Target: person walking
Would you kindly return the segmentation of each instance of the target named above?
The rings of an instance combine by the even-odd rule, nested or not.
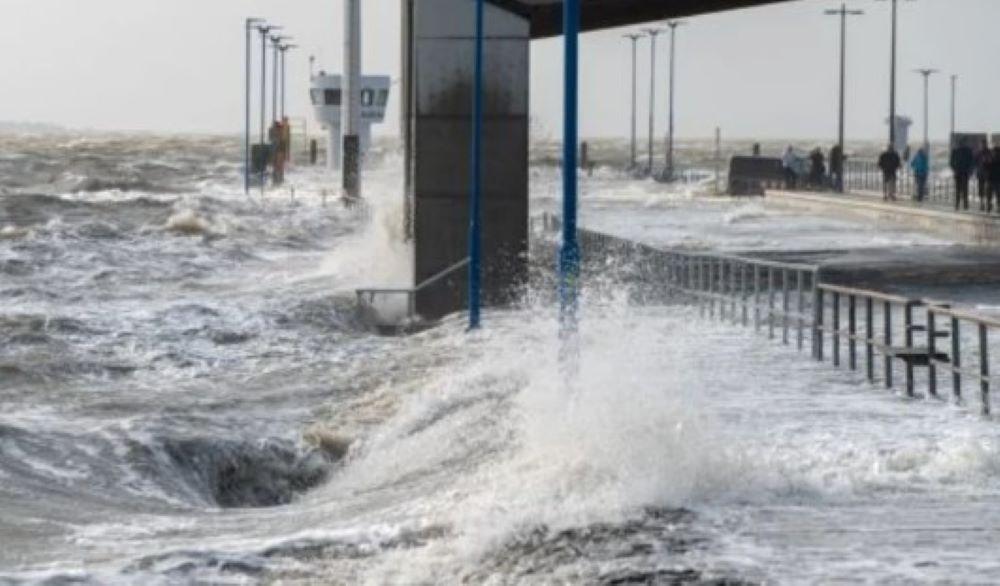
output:
[[[1000,211],[1000,143],[992,148],[992,155],[989,168],[989,197],[996,200],[998,214]]]
[[[883,197],[884,201],[896,201],[897,183],[897,175],[902,163],[901,159],[891,143],[887,149],[880,156],[878,160],[878,165],[883,174]]]
[[[980,203],[980,211],[992,212],[992,204],[991,195],[989,189],[989,171],[992,158],[992,151],[990,150],[988,142],[984,139],[981,143],[980,148],[975,154],[976,164],[977,189]]]
[[[824,184],[824,179],[826,174],[825,159],[821,149],[817,146],[810,155],[810,167],[809,174],[810,182],[813,188],[819,190],[823,188]]]
[[[797,180],[797,172],[796,168],[798,163],[797,158],[793,146],[789,145],[786,150],[782,158],[782,163],[785,179],[786,189],[795,189]]]
[[[830,152],[830,166],[831,182],[834,189],[838,192],[843,192],[844,188],[844,183],[843,179],[845,156],[839,144],[833,147]]]
[[[929,158],[926,148],[920,148],[909,164],[911,167],[917,187],[916,202],[923,202],[926,197],[927,191],[927,182],[929,174]]]
[[[953,171],[956,191],[955,198],[955,211],[962,209],[969,210],[969,183],[971,175],[976,165],[976,161],[972,150],[964,139],[952,150],[950,160],[950,166]]]

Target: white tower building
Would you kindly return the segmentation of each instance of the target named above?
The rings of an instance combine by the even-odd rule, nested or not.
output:
[[[342,160],[342,121],[341,116],[342,94],[342,75],[329,75],[322,71],[317,75],[313,76],[311,84],[311,99],[317,119],[324,129],[328,131],[327,154],[327,166],[331,169],[340,169]],[[361,106],[360,149],[363,157],[370,147],[371,141],[371,125],[383,122],[389,97],[391,80],[389,76],[362,76]]]

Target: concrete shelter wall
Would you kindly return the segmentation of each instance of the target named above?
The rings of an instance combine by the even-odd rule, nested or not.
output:
[[[410,142],[415,253],[415,281],[417,285],[467,257],[470,194],[474,55],[474,3],[464,0],[421,0],[413,4],[411,43]],[[485,17],[486,35],[484,58],[483,249],[483,296],[486,304],[502,304],[514,300],[527,279],[529,59],[530,24],[525,18],[488,4]],[[466,308],[467,276],[464,271],[417,293],[417,313],[430,320]]]

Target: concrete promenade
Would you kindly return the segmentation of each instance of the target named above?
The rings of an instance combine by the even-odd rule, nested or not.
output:
[[[766,205],[793,210],[838,217],[845,217],[876,222],[884,222],[922,230],[953,240],[969,244],[1000,246],[1000,215],[990,215],[976,211],[956,212],[948,208],[928,203],[919,204],[906,200],[883,202],[881,194],[867,193],[838,194],[819,192],[805,192],[778,190],[767,190],[766,195]]]

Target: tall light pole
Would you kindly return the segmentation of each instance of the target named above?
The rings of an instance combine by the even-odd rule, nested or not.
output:
[[[637,45],[638,41],[644,35],[638,34],[627,34],[622,36],[631,41],[632,56],[631,101],[630,151],[630,162],[629,169],[634,170],[637,163],[637,120],[636,116],[637,106]]]
[[[953,138],[956,131],[956,113],[957,91],[957,83],[958,75],[952,73],[951,78],[951,100],[950,123],[949,145],[953,146]]]
[[[250,185],[251,151],[250,129],[251,123],[252,63],[252,34],[253,30],[257,24],[263,22],[258,18],[247,18],[245,21],[245,29],[246,39],[245,50],[246,54],[245,71],[245,117],[244,140],[244,181],[245,193],[248,194]]]
[[[666,24],[670,27],[670,57],[669,80],[670,84],[669,89],[669,114],[668,131],[666,143],[665,167],[663,175],[663,180],[672,180],[674,173],[674,164],[673,153],[674,147],[675,83],[675,50],[676,28],[686,23],[680,21],[670,21]]]
[[[923,120],[924,140],[923,144],[929,155],[929,105],[929,77],[938,71],[936,69],[924,68],[915,70],[916,73],[920,74],[923,78],[923,90],[924,94],[923,113]]]
[[[890,70],[889,141],[894,149],[896,142],[896,113],[897,49],[898,7],[898,0],[889,0],[891,3],[891,29]]]
[[[279,30],[281,27],[277,25],[266,25],[263,24],[257,27],[261,37],[261,93],[260,144],[263,145],[266,143],[266,81],[266,69],[267,61],[266,54],[268,34],[274,30]],[[262,168],[260,175],[260,186],[262,194],[265,186],[265,170]]]
[[[271,40],[273,52],[273,73],[272,96],[272,122],[279,120],[278,103],[279,76],[280,72],[280,48],[284,40],[290,39],[290,37],[278,35],[279,36],[272,36]]]
[[[836,10],[826,10],[824,14],[840,16],[840,65],[839,98],[838,144],[840,155],[840,161],[842,166],[845,149],[845,127],[846,95],[846,25],[848,16],[856,16],[865,14],[860,10],[847,10],[846,4],[842,4],[841,8]],[[841,178],[843,171],[841,170],[837,179],[837,192],[843,192],[843,186]]]
[[[288,51],[298,47],[294,44],[285,44],[278,47],[281,55],[281,88],[280,103],[281,119],[283,120],[286,116],[286,55]]]
[[[343,155],[342,185],[345,198],[355,200],[360,197],[360,136],[361,114],[360,106],[361,82],[361,13],[360,0],[344,0],[344,11],[345,41],[343,77],[344,81],[342,94],[344,107],[342,107]]]
[[[650,87],[649,122],[648,149],[648,167],[647,172],[651,175],[653,171],[653,157],[654,145],[655,123],[655,103],[656,41],[657,36],[665,30],[661,28],[648,28],[643,31],[651,39]]]

